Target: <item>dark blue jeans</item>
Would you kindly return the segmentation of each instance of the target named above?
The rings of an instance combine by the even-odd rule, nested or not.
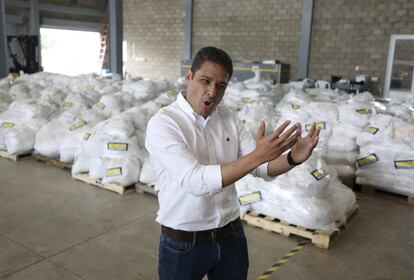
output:
[[[158,271],[160,280],[201,280],[206,274],[209,280],[243,280],[247,279],[248,265],[249,267],[247,243],[242,225],[240,228],[234,231],[232,236],[220,243],[207,243],[201,242],[199,243],[175,240],[164,233],[161,233],[159,251],[159,264]]]

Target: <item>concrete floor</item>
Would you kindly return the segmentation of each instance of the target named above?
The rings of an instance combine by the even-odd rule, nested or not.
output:
[[[0,278],[10,280],[26,279],[41,280],[102,280],[157,279],[157,249],[160,229],[155,220],[157,205],[156,197],[135,193],[122,196],[72,180],[68,172],[28,158],[17,162],[0,159]],[[328,251],[307,245],[278,270],[267,279],[293,279],[297,280],[312,279],[348,279],[379,280],[414,279],[414,206],[401,201],[377,196],[362,196],[360,214],[346,231],[337,239]],[[278,259],[295,247],[299,239],[285,237],[245,225],[248,236],[250,259],[249,279],[255,279]]]

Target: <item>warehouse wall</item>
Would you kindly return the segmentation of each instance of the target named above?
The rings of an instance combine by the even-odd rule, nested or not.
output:
[[[310,77],[320,79],[330,79],[330,75],[337,74],[349,78],[355,77],[355,66],[359,65],[359,72],[380,78],[378,88],[381,92],[385,76],[390,36],[394,34],[414,34],[414,0],[399,0],[391,1],[369,0],[360,1],[354,0],[315,0],[312,34],[310,64]]]
[[[207,45],[214,45],[222,48],[229,52],[232,58],[237,61],[247,60],[250,61],[259,61],[267,59],[278,59],[284,62],[291,64],[291,76],[296,77],[297,70],[298,50],[302,0],[229,0],[225,1],[215,0],[194,0],[193,29],[193,51],[195,52],[200,48]]]
[[[133,75],[149,78],[166,78],[172,81],[176,80],[179,75],[179,69],[183,51],[184,34],[183,30],[184,10],[184,0],[156,0],[152,1],[140,0],[124,0],[123,4],[124,26],[124,40],[127,41],[128,49],[128,58],[124,65],[127,72]]]
[[[410,0],[383,1],[377,0],[314,0],[314,12],[310,55],[309,78],[329,80],[332,73],[348,78],[354,78],[356,74],[355,66],[359,66],[359,72],[379,77],[379,87],[383,87],[390,34],[414,34],[414,2]],[[213,45],[223,48],[228,51],[234,60],[250,60],[277,59],[291,64],[291,79],[297,79],[299,41],[302,6],[302,0],[193,0],[193,54],[202,46]],[[147,77],[165,77],[174,80],[178,77],[178,71],[183,49],[183,8],[184,0],[169,1],[165,0],[148,1],[138,0],[124,0],[124,39],[129,41],[135,51],[134,58],[128,58],[126,69],[131,73]]]

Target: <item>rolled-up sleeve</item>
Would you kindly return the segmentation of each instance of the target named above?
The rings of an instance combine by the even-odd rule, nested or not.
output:
[[[167,172],[169,179],[174,181],[185,191],[197,196],[211,195],[220,192],[222,188],[222,178],[220,165],[206,165],[200,164],[189,149],[179,128],[173,120],[166,115],[157,114],[149,121],[146,134],[145,146],[153,160]]]

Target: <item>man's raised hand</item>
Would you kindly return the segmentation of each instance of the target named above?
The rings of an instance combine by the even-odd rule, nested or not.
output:
[[[259,127],[256,138],[256,147],[255,151],[254,151],[259,158],[262,163],[268,162],[273,160],[277,158],[287,150],[293,147],[297,143],[300,138],[301,132],[301,127],[299,123],[297,123],[290,128],[286,130],[290,123],[290,121],[286,121],[273,132],[268,135],[265,135],[265,123],[261,120]]]

